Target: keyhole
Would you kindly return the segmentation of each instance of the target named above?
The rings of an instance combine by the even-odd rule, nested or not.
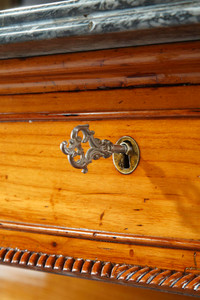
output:
[[[123,165],[124,169],[129,169],[130,167],[129,155],[123,154]]]
[[[125,146],[123,150],[119,153],[117,152],[113,154],[113,162],[117,170],[121,173],[127,175],[132,173],[136,168],[139,162],[140,154],[139,148],[135,140],[128,136],[124,136],[118,140],[116,144],[117,145]]]

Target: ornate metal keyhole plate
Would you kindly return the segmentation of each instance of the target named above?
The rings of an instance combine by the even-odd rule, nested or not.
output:
[[[116,145],[126,145],[126,146],[128,149],[127,153],[114,153],[112,154],[113,160],[113,162],[117,170],[121,173],[127,175],[131,173],[135,170],[138,165],[140,157],[140,151],[138,145],[134,139],[128,136],[122,136],[116,143]]]

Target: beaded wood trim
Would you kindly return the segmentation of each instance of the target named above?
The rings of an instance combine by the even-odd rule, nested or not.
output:
[[[184,294],[200,295],[200,274],[185,273],[179,271],[165,270],[157,268],[153,268],[146,266],[139,266],[123,264],[117,264],[109,262],[95,261],[87,259],[85,260],[81,258],[75,258],[35,252],[24,250],[5,248],[0,248],[0,263],[15,266],[23,267],[36,270],[44,271],[66,275],[71,275],[93,279],[122,283],[130,285],[153,288],[153,289],[165,290]]]

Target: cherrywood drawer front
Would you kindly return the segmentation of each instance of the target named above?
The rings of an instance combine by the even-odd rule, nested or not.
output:
[[[136,170],[131,175],[122,175],[115,168],[111,158],[94,161],[88,166],[89,172],[83,175],[80,170],[72,168],[66,157],[60,150],[59,145],[64,140],[69,139],[71,131],[74,127],[84,122],[66,122],[0,123],[0,197],[1,205],[0,220],[5,221],[25,222],[75,228],[84,228],[105,231],[153,236],[193,239],[199,239],[200,229],[199,223],[200,207],[199,203],[200,187],[200,134],[200,119],[181,119],[139,120],[112,120],[92,121],[88,122],[91,129],[95,131],[96,137],[110,139],[114,144],[122,135],[129,135],[135,139],[140,147],[141,155],[140,162]]]

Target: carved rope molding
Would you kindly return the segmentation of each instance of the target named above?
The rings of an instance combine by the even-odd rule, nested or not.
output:
[[[71,275],[93,279],[122,283],[136,286],[145,287],[184,294],[200,295],[200,274],[194,274],[156,268],[151,268],[147,266],[139,266],[123,264],[117,264],[109,262],[95,261],[87,259],[69,257],[28,251],[24,250],[5,248],[0,248],[0,263],[15,266],[42,271],[57,273],[64,275]]]

